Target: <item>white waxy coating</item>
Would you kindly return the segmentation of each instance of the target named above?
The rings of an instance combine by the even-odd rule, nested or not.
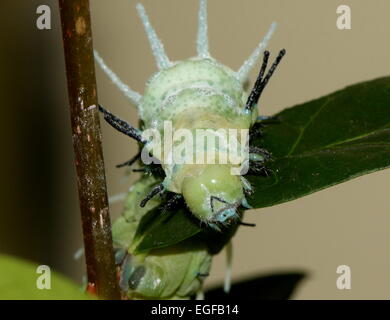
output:
[[[258,60],[261,54],[265,49],[267,47],[268,43],[272,36],[276,28],[276,22],[273,22],[270,27],[267,33],[263,39],[252,53],[250,56],[244,63],[237,72],[237,77],[241,82],[245,82],[251,70],[255,64]]]
[[[140,17],[144,26],[145,31],[149,40],[153,54],[154,54],[157,65],[159,69],[169,68],[172,64],[169,59],[165,52],[164,47],[162,43],[157,36],[156,32],[151,24],[144,8],[139,2],[136,7],[138,11]]]
[[[96,61],[101,68],[106,74],[109,78],[118,88],[130,101],[132,103],[137,106],[138,106],[142,96],[137,92],[128,87],[125,83],[123,83],[117,75],[109,68],[96,50],[94,50],[94,56]]]
[[[207,0],[200,0],[199,17],[198,28],[197,49],[197,51],[198,57],[203,58],[207,58],[210,56],[209,51],[208,34],[207,13]]]

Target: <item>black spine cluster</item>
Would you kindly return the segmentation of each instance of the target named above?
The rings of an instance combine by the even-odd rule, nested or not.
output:
[[[245,108],[247,110],[252,110],[258,102],[261,95],[267,84],[286,52],[283,48],[279,53],[277,57],[265,77],[264,76],[265,71],[268,63],[270,53],[267,51],[264,52],[263,62],[258,76],[254,86],[248,98]]]

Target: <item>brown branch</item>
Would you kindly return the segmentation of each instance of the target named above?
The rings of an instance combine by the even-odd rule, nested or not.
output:
[[[120,299],[116,278],[115,265],[112,244],[111,227],[109,214],[101,139],[94,65],[89,6],[89,0],[59,0],[66,67],[73,139],[79,196],[80,203],[89,288],[95,288],[99,297],[106,299]]]

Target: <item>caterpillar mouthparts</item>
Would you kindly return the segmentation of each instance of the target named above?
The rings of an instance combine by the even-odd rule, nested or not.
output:
[[[239,218],[237,211],[244,197],[243,187],[240,177],[235,175],[230,175],[230,166],[224,165],[206,165],[198,175],[189,177],[184,179],[182,191],[186,203],[192,213],[199,219],[215,229],[218,229],[217,224],[224,225],[231,221],[235,220]]]

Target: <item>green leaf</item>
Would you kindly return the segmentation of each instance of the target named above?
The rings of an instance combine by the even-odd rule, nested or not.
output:
[[[0,255],[0,300],[65,300],[69,299],[76,300],[92,299],[85,294],[79,286],[56,272],[50,271],[50,285],[51,289],[38,289],[37,284],[37,279],[44,274],[36,272],[39,265],[6,255]]]
[[[169,210],[163,212],[158,208],[153,209],[143,216],[138,227],[132,244],[133,252],[137,254],[145,252],[151,249],[164,247],[172,245],[182,241],[198,233],[201,229],[198,221],[196,221],[186,209],[181,207],[174,210]]]
[[[266,164],[271,172],[269,177],[255,176],[247,176],[255,189],[254,194],[248,199],[250,204],[255,208],[271,206],[292,200],[362,175],[390,167],[390,77],[385,77],[351,86],[327,96],[287,109],[277,114],[278,122],[266,124],[263,136],[250,143],[267,149],[273,154],[274,160]]]
[[[187,239],[196,236],[198,240],[207,243],[210,253],[217,254],[226,244],[235,233],[239,224],[232,224],[221,233],[209,228],[205,229],[197,219],[193,217],[191,213],[186,207],[178,205],[178,207],[171,210],[168,210],[164,213],[161,212],[160,208],[156,208],[146,213],[142,218],[139,224],[130,248],[130,252],[137,254],[145,253],[152,249],[161,248],[174,245]]]
[[[259,146],[272,152],[274,160],[266,165],[271,171],[270,177],[256,176],[247,176],[254,187],[255,193],[247,200],[255,208],[270,206],[292,200],[367,173],[390,167],[390,78],[387,77],[351,86],[324,97],[284,110],[277,115],[279,120],[275,123],[268,123],[264,129],[264,135],[256,140],[251,141],[251,145]],[[131,247],[134,253],[141,253],[152,249],[173,245],[197,234],[201,231],[201,227],[186,208],[181,207],[163,214],[158,208],[147,213],[142,219]]]

